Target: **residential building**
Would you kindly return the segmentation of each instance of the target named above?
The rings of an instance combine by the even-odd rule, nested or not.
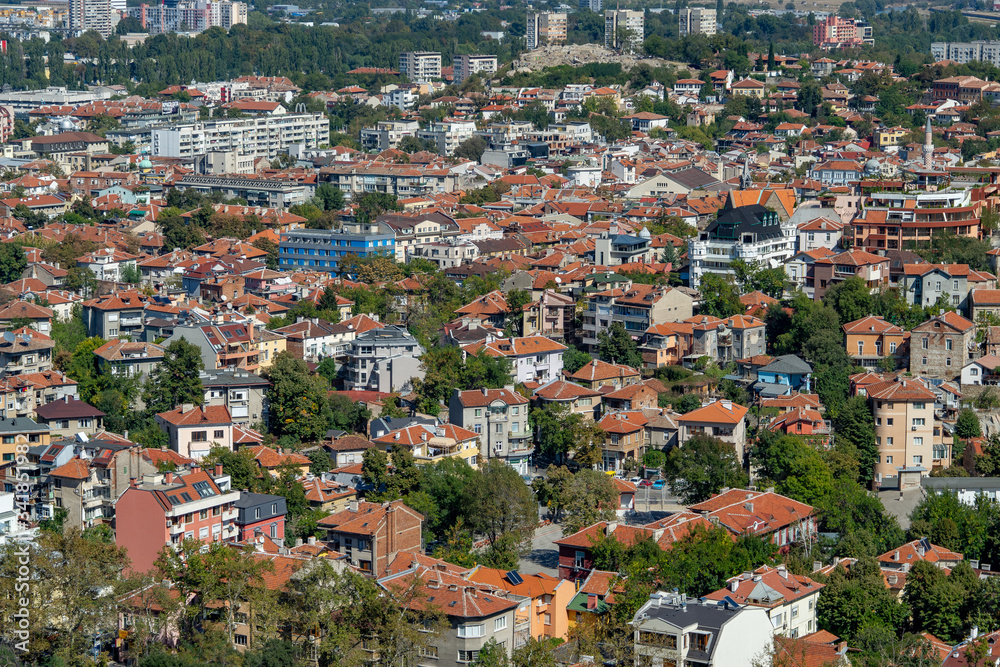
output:
[[[477,128],[474,120],[447,118],[440,121],[431,122],[423,129],[418,130],[416,134],[417,138],[433,143],[438,148],[437,152],[442,155],[452,155],[459,145],[475,136]]]
[[[639,350],[643,358],[643,368],[648,369],[654,369],[669,365],[681,365],[685,357],[690,354],[693,340],[693,327],[689,322],[681,322],[671,323],[654,324],[648,328],[640,340]]]
[[[595,241],[594,260],[596,264],[603,266],[617,266],[622,264],[641,263],[652,263],[657,256],[652,246],[649,232],[644,228],[637,235],[603,232]]]
[[[489,586],[493,591],[504,591],[510,596],[518,596],[531,599],[527,609],[530,625],[530,636],[539,640],[568,637],[568,625],[565,610],[576,592],[571,582],[542,573],[531,574],[520,572],[509,572],[477,565],[467,576],[470,581]],[[520,616],[521,606],[516,614]]]
[[[52,353],[55,343],[49,338],[40,334],[24,333],[15,333],[7,331],[0,333],[0,366],[5,377],[25,374],[46,372],[52,370]]]
[[[415,137],[420,127],[419,121],[402,119],[400,120],[387,120],[377,122],[375,128],[363,128],[360,132],[360,142],[363,149],[382,151],[397,148],[405,137]]]
[[[420,649],[417,662],[443,667],[460,667],[477,661],[481,649],[489,642],[496,642],[509,659],[515,649],[527,643],[531,637],[530,615],[532,610],[532,598],[497,589],[487,584],[478,584],[467,577],[467,573],[442,561],[431,560],[431,565],[427,565],[416,559],[402,556],[394,564],[395,573],[380,578],[377,583],[387,591],[393,592],[391,599],[410,598],[413,611],[418,613],[426,609],[424,601],[433,598],[446,618],[446,626],[440,635],[431,639],[431,645]],[[418,586],[418,593],[411,597],[402,593],[414,585]],[[378,663],[377,656],[372,654],[371,663]],[[404,562],[407,569],[400,569]]]
[[[732,95],[737,96],[744,96],[755,97],[762,100],[765,96],[766,90],[765,84],[757,80],[747,78],[731,85],[730,90]]]
[[[559,293],[551,289],[544,289],[536,301],[525,305],[522,309],[522,330],[525,336],[539,334],[557,340],[565,340],[573,333],[575,326],[576,301],[572,296]]]
[[[103,418],[106,414],[74,396],[67,395],[61,400],[55,401],[36,407],[35,412],[38,423],[48,426],[50,433],[53,437],[71,437],[81,433],[87,436],[91,436],[103,429]]]
[[[174,187],[181,190],[192,189],[203,194],[214,194],[230,199],[238,198],[246,200],[249,206],[276,209],[286,209],[293,205],[305,203],[309,198],[306,185],[292,180],[249,178],[238,176],[225,176],[194,174],[186,174],[174,183]],[[177,152],[187,152],[187,144],[183,142]],[[285,136],[279,128],[275,128],[273,133]],[[270,148],[261,148],[261,152],[272,152]],[[168,145],[164,150],[172,150]],[[186,157],[182,155],[168,157]],[[279,116],[283,119],[290,116]],[[283,152],[274,149],[276,153]],[[315,142],[309,141],[310,146]],[[266,133],[262,128],[261,133]]]
[[[866,385],[865,389],[873,411],[878,455],[875,467],[875,480],[885,484],[885,478],[895,478],[907,473],[928,474],[935,463],[950,462],[950,453],[945,445],[935,445],[934,429],[935,425],[934,407],[936,396],[919,378],[898,377],[891,380]]]
[[[904,271],[899,284],[901,295],[907,303],[932,308],[941,304],[956,308],[964,312],[969,312],[969,293],[974,284],[977,272],[973,271],[965,264],[908,264],[903,267]]]
[[[784,564],[774,567],[765,565],[750,572],[745,572],[728,579],[725,587],[707,595],[703,599],[719,602],[728,598],[739,604],[766,609],[775,633],[792,638],[803,637],[818,630],[816,614],[816,603],[824,585],[805,576],[792,574]]]
[[[746,444],[746,416],[748,408],[728,400],[717,400],[677,417],[676,420],[680,426],[679,441],[680,446],[693,437],[702,436],[711,436],[733,445],[738,460],[743,461]]]
[[[569,375],[567,378],[589,389],[598,390],[602,387],[610,387],[616,389],[641,381],[641,374],[639,370],[624,365],[605,362],[598,359],[594,359],[582,367],[576,372]]]
[[[601,414],[602,392],[560,379],[548,382],[534,391],[533,398],[539,406],[553,405],[565,407],[570,414],[580,414],[591,420],[595,419]]]
[[[792,390],[808,393],[810,389],[811,366],[796,355],[788,354],[779,356],[757,370],[757,385],[753,388],[763,395],[773,396],[780,395],[790,395]]]
[[[493,357],[506,357],[511,363],[511,384],[530,382],[546,383],[562,378],[563,362],[563,354],[567,347],[542,335],[535,335],[519,338],[504,338],[481,344],[472,344],[463,347],[464,356],[483,354]]]
[[[400,554],[416,554],[421,552],[421,535],[423,515],[408,507],[400,500],[385,503],[353,502],[348,509],[323,518],[317,525],[327,531],[327,544],[335,551],[342,553],[352,566],[371,576],[380,576],[386,573],[390,563]]]
[[[928,192],[873,192],[868,195],[869,201],[851,222],[851,230],[844,230],[853,247],[877,254],[881,251],[906,249],[912,246],[927,247],[934,235],[947,231],[959,236],[980,238],[982,233],[980,220],[985,194],[981,188],[956,189],[946,188]],[[857,180],[857,176],[851,176],[851,180]]]
[[[268,423],[268,415],[266,393],[272,383],[255,374],[241,370],[231,371],[217,370],[200,373],[200,378],[204,391],[204,405],[210,407],[223,406],[227,408],[233,423],[247,426],[261,422]]]
[[[391,431],[373,439],[373,443],[390,454],[393,446],[401,446],[410,450],[416,463],[420,465],[433,464],[447,458],[460,458],[474,468],[478,466],[480,451],[479,447],[480,435],[452,424],[443,424],[431,426],[424,424],[414,424]]]
[[[596,351],[599,342],[598,334],[606,330],[614,323],[621,323],[633,338],[641,340],[652,327],[665,323],[682,322],[692,317],[694,300],[687,292],[662,285],[652,285],[635,283],[626,288],[617,288],[587,294],[587,308],[582,317],[583,331],[581,339],[584,346],[592,353]]]
[[[870,369],[877,368],[883,357],[894,357],[896,367],[906,367],[908,360],[908,337],[902,328],[888,322],[879,316],[871,315],[856,321],[844,324],[842,328],[846,335],[846,352],[857,364]]]
[[[646,427],[650,421],[641,410],[630,410],[607,414],[597,424],[606,436],[602,445],[602,460],[599,465],[601,470],[608,473],[617,473],[636,468],[648,449],[648,435]]]
[[[280,234],[278,266],[283,270],[316,270],[339,275],[339,261],[350,254],[363,258],[378,256],[396,257],[395,236],[390,229],[380,224],[362,225],[352,225],[346,224],[338,230],[299,229],[284,231]]]
[[[76,260],[76,267],[91,271],[98,281],[118,282],[123,280],[122,276],[126,269],[136,272],[136,262],[139,256],[128,253],[112,248],[104,248],[82,256]]]
[[[679,36],[682,37],[689,35],[702,34],[708,36],[715,35],[717,30],[717,17],[715,8],[696,7],[692,8],[683,8],[678,11],[679,23]]]
[[[319,178],[321,182],[329,182],[340,189],[348,199],[369,192],[383,192],[396,195],[400,199],[455,191],[461,178],[450,169],[434,165],[378,163],[359,164],[335,165],[320,168]],[[358,229],[356,225],[350,229]]]
[[[112,21],[112,2],[108,0],[70,0],[68,4],[68,17],[67,22],[70,32],[75,35],[79,35],[91,30],[98,32],[104,38],[109,37],[117,20]]]
[[[454,66],[454,82],[456,85],[461,83],[474,74],[480,74],[484,79],[488,79],[497,72],[498,66],[498,60],[496,55],[470,55],[464,54],[462,55],[456,55],[453,60]]]
[[[960,377],[963,367],[978,356],[978,343],[976,339],[976,328],[973,322],[951,311],[947,311],[913,328],[910,333],[910,343],[911,349],[909,369],[912,374],[937,379],[952,380]]]
[[[837,248],[840,244],[843,232],[847,224],[827,217],[820,217],[798,226],[798,248],[800,252],[804,252],[821,248]]]
[[[806,540],[815,540],[817,532],[816,514],[813,507],[778,494],[770,490],[764,492],[730,488],[701,503],[688,507],[690,511],[699,514],[714,524],[724,527],[734,536],[749,534],[766,538],[780,548]]]
[[[155,419],[160,428],[168,435],[170,449],[185,457],[200,460],[214,447],[220,447],[230,451],[234,450],[233,423],[228,409],[224,406],[196,406],[189,404],[184,404],[170,411],[156,414]]]
[[[813,44],[825,50],[858,47],[864,44],[874,44],[871,26],[861,20],[855,19],[846,19],[832,14],[813,25]]]
[[[392,325],[364,332],[351,341],[347,356],[345,390],[369,390],[389,393],[410,390],[412,378],[423,378],[425,374],[419,358],[425,350],[403,326]]]
[[[449,401],[449,422],[480,436],[480,451],[485,458],[500,458],[524,476],[528,473],[528,465],[534,450],[529,417],[530,404],[528,399],[511,389],[484,389],[463,391],[456,389]]]
[[[701,665],[705,667],[749,667],[771,648],[773,632],[766,610],[753,606],[741,606],[730,600],[720,601],[689,599],[682,594],[662,592],[650,594],[650,599],[639,608],[631,624],[634,628],[635,665]]]
[[[12,322],[18,323],[22,326],[27,323],[37,332],[46,336],[51,336],[51,325],[54,314],[53,310],[28,301],[18,300],[6,304],[0,308],[0,326],[10,329]]]
[[[420,84],[427,83],[441,78],[441,52],[405,52],[400,54],[400,65],[399,70],[401,75],[407,77],[410,81]]]
[[[860,278],[872,292],[889,285],[890,279],[890,260],[883,256],[876,255],[860,250],[850,250],[816,259],[812,266],[814,285],[814,299],[820,300],[829,288],[849,278]]]
[[[163,360],[165,355],[165,347],[156,344],[147,342],[131,342],[127,340],[113,339],[94,350],[98,365],[112,376],[131,378],[135,377],[147,379]]]
[[[280,115],[258,115],[235,118],[218,118],[190,123],[173,124],[151,129],[151,155],[165,157],[190,158],[210,152],[231,151],[255,157],[275,158],[280,154],[287,153],[293,145],[301,145],[307,150],[317,150],[320,145],[329,143],[329,123],[324,113],[292,113]],[[243,179],[251,189],[264,188],[267,184],[258,179]],[[261,205],[254,201],[250,201],[250,205]]]
[[[690,264],[689,282],[692,288],[699,289],[703,274],[712,273],[725,276],[735,276],[729,262],[735,259],[770,267],[780,266],[796,253],[797,228],[793,223],[780,221],[777,213],[759,204],[752,204],[726,210],[695,238],[688,241]]]
[[[961,75],[935,80],[932,85],[932,91],[933,99],[940,100],[957,100],[961,102],[974,103],[982,100],[985,92],[991,88],[991,84],[974,76]],[[989,47],[986,54],[989,58],[995,57],[992,52],[994,47]]]
[[[605,11],[605,31],[604,44],[605,48],[631,53],[635,51],[642,43],[645,37],[644,28],[644,10],[628,10],[616,9]]]
[[[137,291],[125,291],[97,297],[83,302],[82,307],[83,321],[87,328],[89,335],[103,338],[107,340],[129,336],[132,340],[139,340],[144,326],[144,316],[146,304],[150,299]]]
[[[542,46],[565,44],[567,37],[567,14],[559,12],[528,12],[526,27],[526,46],[529,51]]]
[[[195,465],[189,471],[179,473],[169,472],[144,475],[123,493],[115,503],[116,545],[126,548],[131,562],[131,572],[142,573],[150,571],[164,546],[178,547],[183,540],[195,539],[205,543],[235,540],[238,535],[236,521],[238,514],[235,505],[241,494],[231,489],[231,478],[223,473],[220,464],[210,473]]]
[[[931,55],[937,61],[951,60],[959,64],[967,64],[974,61],[987,62],[1000,67],[1000,41],[992,40],[978,40],[964,43],[956,42],[936,42],[931,44]]]
[[[258,536],[263,535],[280,542],[285,536],[284,529],[287,512],[285,497],[241,491],[239,498],[233,505],[237,512],[235,523],[237,531],[236,540],[242,542],[253,542]]]
[[[166,348],[176,341],[183,340],[199,348],[205,369],[250,372],[258,370],[259,350],[257,329],[250,323],[227,323],[227,324],[192,326],[175,326],[170,336],[161,344]]]
[[[686,323],[691,325],[692,341],[689,354],[685,356],[685,363],[692,363],[704,356],[727,362],[764,355],[766,346],[765,323],[761,320],[751,316],[737,315],[724,320],[710,316],[704,315],[689,318]]]
[[[1000,364],[1000,356],[993,354],[987,354],[965,364],[961,372],[960,382],[961,386],[972,385],[996,384],[1000,383],[1000,373],[997,369]]]
[[[15,466],[18,446],[27,446],[31,448],[38,447],[48,448],[50,440],[50,427],[46,424],[40,424],[27,417],[15,417],[7,416],[0,421],[0,469]]]

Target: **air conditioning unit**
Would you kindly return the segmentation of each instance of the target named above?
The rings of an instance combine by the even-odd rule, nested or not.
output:
[[[167,527],[172,527],[173,523],[172,520],[168,519],[166,522]]]
[[[915,431],[917,430],[917,426],[911,426],[911,431]]]

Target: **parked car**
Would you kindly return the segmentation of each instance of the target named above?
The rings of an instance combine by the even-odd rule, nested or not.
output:
[[[649,487],[653,485],[653,482],[649,480],[642,480],[639,484],[639,486],[644,487]]]
[[[639,484],[643,481],[643,477],[632,477],[629,481],[634,484],[638,485]]]
[[[652,488],[655,490],[660,490],[664,488],[665,484],[665,480],[659,479],[652,483]]]

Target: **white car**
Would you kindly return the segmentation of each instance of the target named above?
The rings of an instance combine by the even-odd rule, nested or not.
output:
[[[642,480],[644,478],[640,477],[632,477],[629,481],[634,484],[638,485]]]

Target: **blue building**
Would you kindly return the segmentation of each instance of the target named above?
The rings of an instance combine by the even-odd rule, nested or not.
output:
[[[795,355],[783,355],[774,359],[766,365],[758,369],[755,389],[765,396],[772,396],[787,395],[793,390],[798,390],[804,392],[810,392],[810,377],[812,370],[810,365]]]
[[[380,255],[395,258],[395,236],[391,229],[381,224],[362,225],[357,223],[344,225],[340,230],[327,230],[297,229],[284,232],[280,234],[278,268],[285,271],[302,270],[325,271],[331,273],[339,273],[338,265],[343,258],[349,255],[355,255],[362,258]]]

